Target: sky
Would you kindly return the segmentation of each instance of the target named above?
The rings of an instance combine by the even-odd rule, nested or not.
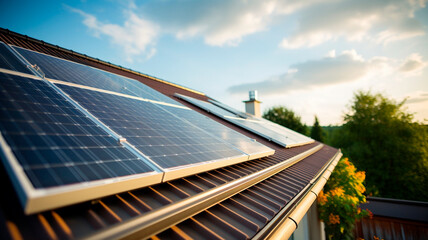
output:
[[[243,111],[249,90],[257,90],[264,111],[274,106],[286,106],[300,115],[304,123],[312,125],[316,114],[322,125],[335,125],[343,123],[343,117],[349,110],[355,91],[366,91],[379,93],[398,102],[407,99],[404,106],[408,112],[415,114],[415,120],[428,124],[428,0],[262,0],[193,0],[121,1],[117,0],[95,1],[23,1],[0,1],[0,26],[25,35],[144,73],[200,91],[211,97]]]

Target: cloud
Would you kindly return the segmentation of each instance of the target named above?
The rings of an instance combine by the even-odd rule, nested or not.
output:
[[[423,93],[419,93],[418,96],[413,96],[409,98],[406,100],[406,104],[413,104],[417,103],[428,102],[428,92],[421,92]]]
[[[422,102],[426,102],[428,101],[428,97],[414,97],[416,98],[411,98],[406,101],[407,104],[418,103]]]
[[[424,28],[422,24],[414,18],[415,11],[425,7],[425,0],[416,1],[390,0],[362,0],[358,1],[348,0],[344,1],[329,3],[314,7],[309,7],[302,11],[301,16],[298,20],[298,27],[291,35],[283,39],[279,46],[288,49],[292,49],[316,46],[328,41],[336,40],[342,38],[351,41],[373,40],[375,42],[381,44],[386,44],[390,42],[418,36],[424,34]]]
[[[166,2],[153,2],[142,6],[143,12],[146,15],[153,21],[160,23],[164,29],[174,35],[179,39],[184,39],[197,36],[202,36],[206,44],[215,46],[232,45],[238,45],[244,36],[260,31],[265,30],[269,22],[269,17],[274,10],[275,6],[274,1],[198,1],[172,2],[168,1]]]
[[[383,44],[424,34],[424,26],[414,18],[414,13],[418,10],[425,7],[425,0],[363,0],[359,1],[349,0],[269,0],[261,1],[231,0],[201,1],[197,0],[177,1],[167,0],[163,1],[149,0],[137,4],[132,0],[123,5],[127,19],[122,25],[101,22],[95,16],[77,9],[72,9],[84,18],[83,23],[97,35],[107,35],[113,43],[122,47],[129,60],[136,56],[154,52],[154,46],[158,37],[167,34],[172,35],[179,39],[184,39],[201,37],[208,46],[238,46],[244,37],[257,33],[269,30],[274,25],[281,26],[287,19],[282,16],[290,16],[297,19],[298,26],[294,32],[282,40],[279,46],[289,49],[315,46],[325,42],[342,38],[351,41],[372,40],[377,43]]]
[[[418,72],[428,65],[428,63],[423,61],[421,55],[414,53],[407,58],[400,67],[399,70],[399,71],[407,73],[416,72]]]
[[[146,58],[150,58],[155,54],[156,50],[154,46],[159,33],[159,28],[157,25],[138,16],[132,10],[126,11],[127,19],[122,25],[113,24],[100,22],[95,16],[74,8],[69,7],[70,10],[79,14],[83,17],[83,24],[93,31],[93,34],[98,37],[107,36],[112,43],[122,48],[128,61],[132,62],[137,56],[145,55]]]
[[[298,63],[290,66],[286,73],[269,78],[263,81],[252,83],[245,83],[229,87],[228,91],[233,94],[240,93],[244,93],[250,90],[257,90],[264,95],[270,95],[281,94],[297,90],[309,89],[360,81],[366,79],[373,80],[386,79],[395,77],[401,79],[415,75],[420,73],[423,68],[428,65],[419,54],[415,53],[402,60],[395,59],[377,56],[370,59],[365,59],[354,50],[347,50],[337,55],[335,50],[330,50],[325,58],[314,60],[310,60],[302,63]]]
[[[174,35],[179,39],[184,39],[194,37],[202,37],[206,44],[214,46],[236,46],[241,42],[243,37],[259,32],[267,30],[273,23],[277,16],[280,16],[293,13],[311,4],[315,4],[321,0],[310,0],[304,1],[290,0],[286,1],[276,0],[255,1],[233,0],[203,1],[193,0],[187,1],[148,1],[140,6],[141,13],[153,21],[159,24],[168,32]]]
[[[309,61],[292,65],[286,73],[260,82],[254,83],[244,84],[233,86],[228,89],[230,93],[240,93],[255,89],[261,92],[265,95],[282,93],[290,91],[337,84],[356,81],[364,77],[374,68],[378,68],[384,63],[385,59],[378,58],[374,58],[368,61],[364,60],[355,50],[351,50],[347,51],[343,51],[340,55],[336,56],[335,51],[329,51],[330,57],[326,57],[322,59]]]

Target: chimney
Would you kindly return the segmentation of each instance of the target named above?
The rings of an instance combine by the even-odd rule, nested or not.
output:
[[[261,101],[258,100],[258,97],[257,90],[253,90],[249,91],[249,100],[245,101],[244,100],[246,112],[247,113],[251,114],[257,117],[261,117],[260,105]]]

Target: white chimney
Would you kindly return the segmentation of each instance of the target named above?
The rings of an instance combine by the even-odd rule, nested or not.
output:
[[[257,90],[253,90],[249,91],[249,100],[245,101],[244,100],[246,112],[247,113],[251,114],[257,117],[261,117],[260,105],[261,101],[258,100],[258,97]]]

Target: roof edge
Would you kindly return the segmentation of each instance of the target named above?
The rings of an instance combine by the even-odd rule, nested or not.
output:
[[[176,87],[199,95],[206,96],[205,93],[196,90],[174,83],[162,79],[148,74],[143,73],[127,68],[105,61],[78,52],[68,49],[49,43],[19,33],[0,27],[0,32],[5,33],[12,36],[36,43],[36,44],[40,44],[44,46],[59,50],[78,57],[95,62],[112,67],[113,68],[132,73],[133,74],[151,79],[152,80],[156,81]]]
[[[323,188],[331,174],[334,168],[343,155],[340,150],[339,150],[331,160],[324,167],[317,176],[316,175],[313,179],[300,194],[300,196],[297,196],[295,201],[291,201],[269,222],[272,223],[267,225],[256,234],[253,239],[289,239],[293,233],[297,228],[301,220],[315,201],[319,193]]]
[[[376,197],[367,197],[367,201],[373,201],[389,203],[394,203],[398,204],[411,205],[428,207],[428,202],[418,201],[413,200],[397,199],[390,198]]]

